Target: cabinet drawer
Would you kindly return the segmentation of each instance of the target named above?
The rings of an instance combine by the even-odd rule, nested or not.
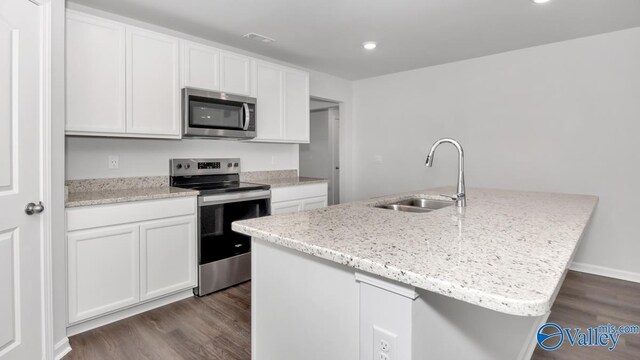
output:
[[[293,213],[302,211],[302,201],[298,200],[291,201],[286,201],[282,202],[272,203],[271,211],[272,215],[284,214],[289,213]]]
[[[302,209],[303,211],[322,208],[327,207],[328,200],[327,196],[320,196],[322,197],[318,197],[306,199],[302,200]]]
[[[67,231],[72,231],[119,224],[124,224],[163,218],[196,214],[196,196],[179,198],[143,201],[72,208],[66,210],[66,221]]]
[[[285,187],[275,188],[271,189],[272,195],[272,203],[301,199],[317,197],[323,196],[327,197],[328,190],[327,183],[321,183],[319,184],[314,184]]]

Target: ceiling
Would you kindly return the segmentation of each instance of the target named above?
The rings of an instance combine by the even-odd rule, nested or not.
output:
[[[535,4],[530,0],[178,0],[74,0],[73,2],[162,26],[270,57],[352,80],[477,57],[549,43],[640,26],[640,0],[553,0],[545,4]],[[247,32],[254,32],[276,39],[276,43],[266,44],[242,38]],[[378,41],[378,48],[372,51],[363,50],[361,43],[369,40]]]

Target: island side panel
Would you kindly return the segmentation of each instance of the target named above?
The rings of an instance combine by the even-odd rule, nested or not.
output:
[[[413,359],[436,359],[519,360],[530,359],[535,348],[537,329],[548,320],[549,313],[536,317],[518,316],[502,313],[474,305],[421,289],[416,289],[419,296],[414,302],[413,311]]]
[[[359,288],[352,269],[258,239],[252,238],[252,360],[268,360],[272,359],[285,360],[313,359],[352,360],[358,358],[359,337],[358,333],[359,323]]]

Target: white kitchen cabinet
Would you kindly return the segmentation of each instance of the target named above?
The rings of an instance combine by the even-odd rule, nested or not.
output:
[[[66,33],[66,102],[67,106],[66,135],[129,137],[180,138],[181,123],[180,112],[180,75],[179,42],[176,38],[74,11],[68,9]]]
[[[272,215],[290,213],[327,207],[328,193],[328,188],[327,183],[318,183],[316,184],[300,185],[285,187],[279,187],[270,189],[272,193],[271,200],[271,209]]]
[[[302,209],[303,211],[316,209],[327,207],[328,200],[327,196],[319,196],[321,197],[316,197],[302,200]]]
[[[271,213],[273,215],[289,213],[299,212],[303,210],[303,206],[302,201],[298,200],[292,200],[290,201],[276,202],[272,202]]]
[[[197,264],[195,224],[195,219],[192,215],[184,217],[163,219],[140,224],[140,300],[146,300],[187,288],[196,286],[196,272]]]
[[[309,77],[308,73],[291,69],[286,69],[285,74],[284,109],[284,138],[290,142],[309,143],[310,139],[310,114],[309,103],[310,99],[309,94]]]
[[[257,100],[257,128],[258,134],[254,141],[265,142],[303,143],[309,143],[309,94],[308,73],[264,61],[256,61],[255,70],[254,90]]]
[[[139,227],[135,225],[114,226],[75,232],[68,235],[68,250],[69,322],[72,323],[137,303],[139,299]]]
[[[214,91],[220,91],[220,61],[221,53],[218,49],[187,41],[183,41],[183,66],[184,86]]]
[[[126,132],[125,61],[125,25],[91,16],[69,11],[67,15],[66,32],[66,126],[67,132],[86,133],[103,133],[120,134]]]
[[[169,135],[180,136],[180,123],[179,43],[177,39],[157,33],[127,26],[127,105],[127,132],[131,134],[158,135]]]
[[[284,131],[284,72],[282,68],[274,64],[260,61],[256,61],[256,72],[255,90],[257,101],[256,109],[257,127],[257,139],[270,141],[277,141],[283,139]]]
[[[251,96],[252,72],[252,59],[249,57],[224,51],[221,54],[221,69],[220,67],[221,80],[220,91],[240,95]]]
[[[70,208],[66,210],[68,278],[68,324],[76,324],[144,304],[195,287],[197,266],[196,197],[174,198]]]

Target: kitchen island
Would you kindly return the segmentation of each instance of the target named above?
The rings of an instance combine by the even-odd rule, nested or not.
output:
[[[312,211],[254,219],[233,223],[233,230],[252,236],[252,353],[255,359],[390,359],[528,359],[534,349],[536,329],[544,323],[598,200],[595,196],[478,189],[468,189],[468,207],[461,209],[451,206],[427,213],[409,213],[379,208],[375,206],[411,197],[442,199],[439,194],[455,192],[448,187],[350,203]]]

